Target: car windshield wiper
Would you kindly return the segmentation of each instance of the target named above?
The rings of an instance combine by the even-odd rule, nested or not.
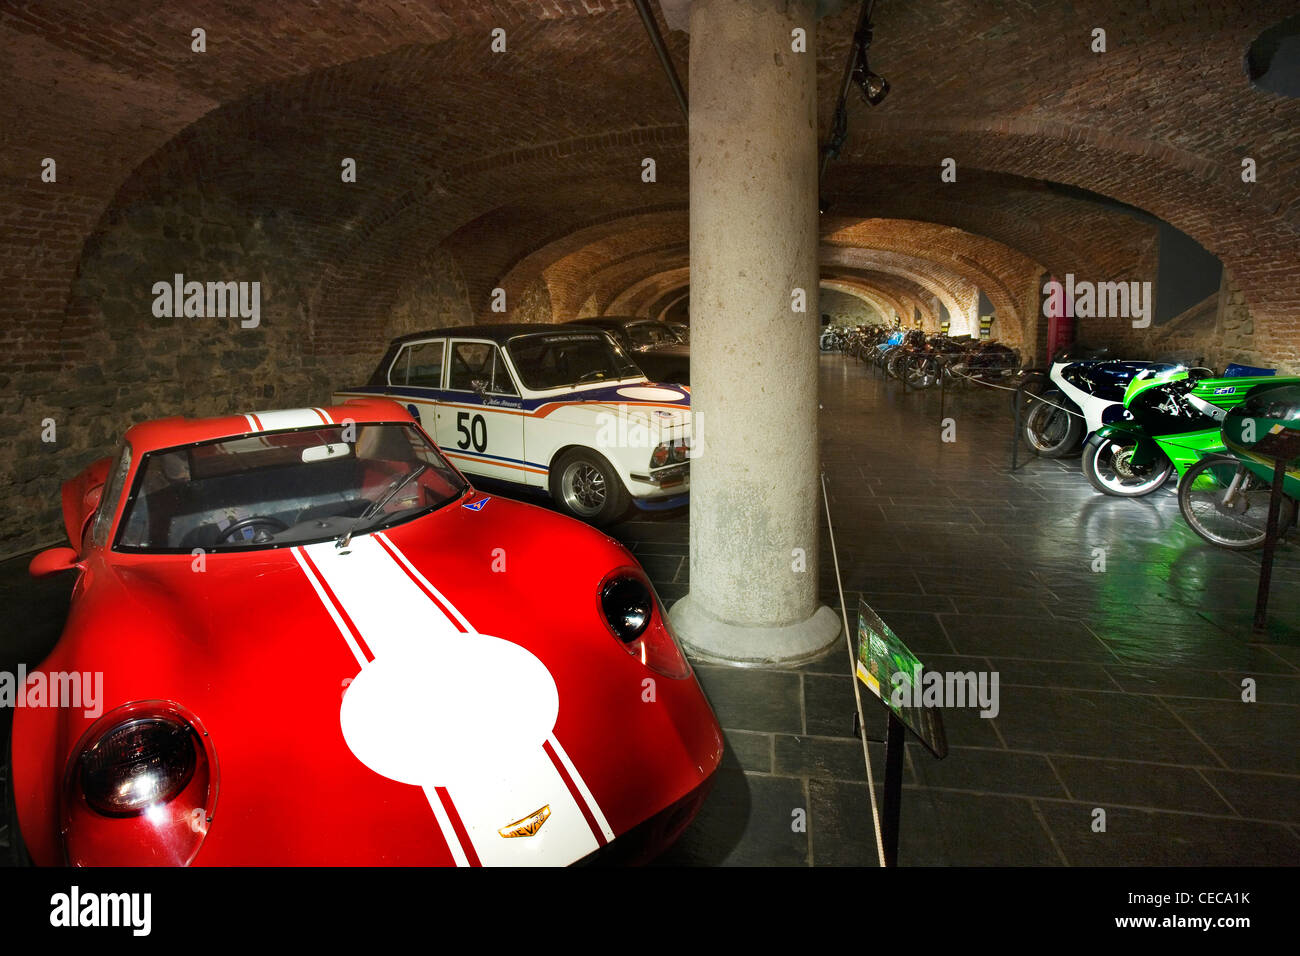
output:
[[[360,526],[380,513],[385,506],[405,487],[412,481],[429,468],[428,463],[421,463],[418,467],[409,472],[386,493],[365,509],[345,532],[336,539],[335,546],[340,549],[348,546],[353,535]]]

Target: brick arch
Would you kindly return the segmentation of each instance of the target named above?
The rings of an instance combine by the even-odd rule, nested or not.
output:
[[[662,249],[680,244],[687,228],[687,215],[684,205],[677,203],[660,209],[642,210],[631,215],[614,213],[544,239],[540,245],[521,254],[504,266],[499,284],[506,292],[508,298],[543,275],[550,288],[557,315],[578,311],[591,294],[591,277],[607,266],[645,253],[647,249]],[[458,237],[453,236],[448,244],[455,245]],[[668,240],[669,246],[654,245]]]
[[[923,325],[928,330],[937,331],[940,323],[938,308],[933,304],[939,299],[928,289],[907,277],[865,268],[854,268],[845,266],[825,267],[821,271],[822,280],[830,279],[853,283],[882,295],[892,304],[903,322],[912,323],[915,309],[920,309]]]
[[[689,283],[684,283],[665,292],[648,307],[648,313],[655,318],[661,320],[674,307],[684,299],[689,299],[690,293]]]
[[[822,279],[820,283],[822,287],[849,295],[859,299],[873,308],[886,323],[892,321],[892,313],[897,312],[901,318],[903,314],[897,303],[891,302],[891,298],[874,289],[870,285],[853,281],[849,279]]]
[[[680,287],[689,277],[689,265],[658,271],[626,287],[602,310],[602,314],[617,315],[621,314],[640,315],[649,315],[649,307],[651,302],[663,295],[665,290]]]

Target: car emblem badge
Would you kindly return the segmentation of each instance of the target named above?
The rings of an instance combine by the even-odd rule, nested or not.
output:
[[[533,813],[498,830],[499,835],[503,838],[532,837],[536,834],[552,813],[548,804]]]
[[[483,497],[470,502],[465,503],[462,507],[476,511],[481,511],[486,504],[491,500],[490,497]]]

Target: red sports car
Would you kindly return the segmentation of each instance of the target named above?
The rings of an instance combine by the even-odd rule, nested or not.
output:
[[[71,548],[51,548],[32,559],[34,576],[74,569],[79,576],[63,638],[27,683],[14,716],[10,774],[21,839],[37,864],[340,864],[551,865],[590,859],[644,859],[671,843],[696,813],[722,757],[722,734],[642,569],[622,545],[574,519],[475,491],[399,404],[369,398],[334,407],[147,422],[129,429],[117,459],[100,461],[63,486],[63,507]]]

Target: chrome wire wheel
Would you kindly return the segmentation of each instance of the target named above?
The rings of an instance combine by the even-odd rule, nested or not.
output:
[[[1178,491],[1180,511],[1193,531],[1211,544],[1231,550],[1250,550],[1264,545],[1271,492],[1270,485],[1247,471],[1238,461],[1224,458],[1206,458],[1196,463],[1183,475]],[[1288,497],[1283,497],[1278,524],[1279,532],[1285,532],[1294,519],[1296,503]]]
[[[565,506],[573,513],[586,517],[592,517],[600,513],[607,500],[608,492],[604,475],[590,462],[583,460],[574,460],[563,470],[561,478],[561,488]]]

